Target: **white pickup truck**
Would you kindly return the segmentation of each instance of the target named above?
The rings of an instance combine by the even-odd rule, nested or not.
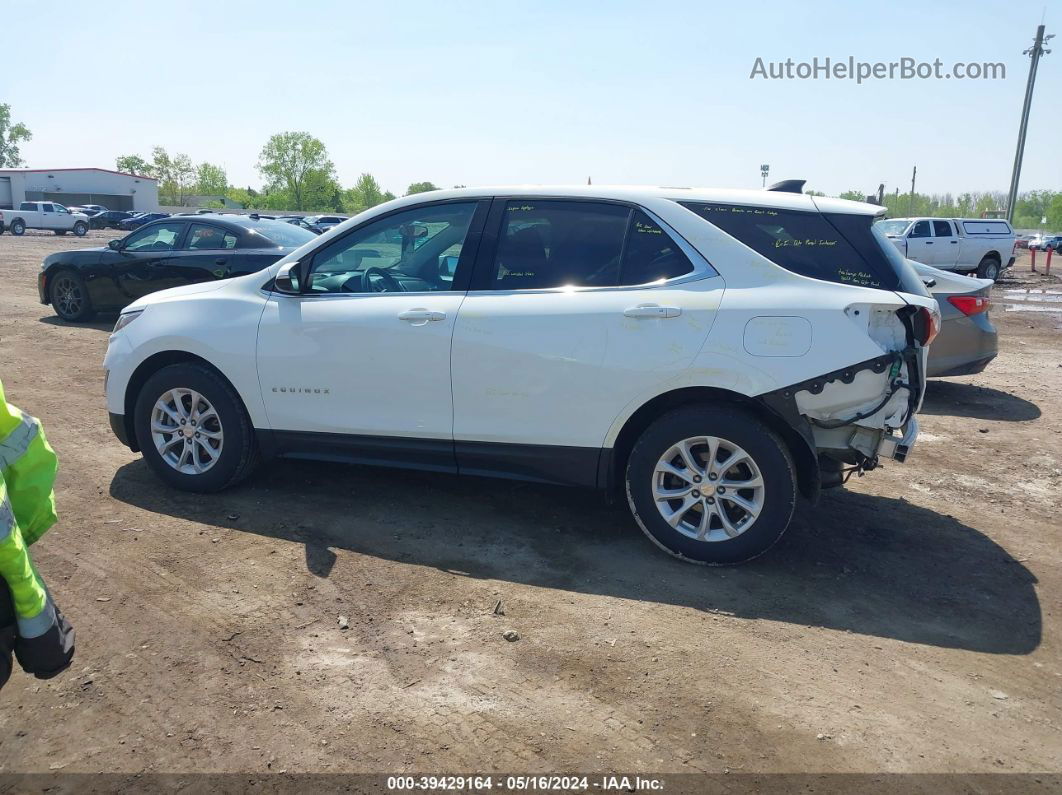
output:
[[[1014,263],[1015,234],[1008,221],[1001,219],[893,218],[877,222],[877,226],[906,258],[940,269],[964,273],[975,272],[978,277],[995,280]]]
[[[37,229],[52,230],[59,236],[71,231],[78,236],[84,236],[89,228],[89,218],[85,214],[71,211],[61,204],[48,201],[21,202],[17,210],[0,210],[0,235],[6,230],[17,236],[23,235],[26,229]]]

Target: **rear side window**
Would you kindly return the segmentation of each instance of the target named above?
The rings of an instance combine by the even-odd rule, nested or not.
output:
[[[936,238],[937,237],[952,237],[953,234],[950,222],[943,220],[934,220],[933,225]]]
[[[646,214],[640,210],[635,212],[630,221],[625,247],[620,285],[638,285],[685,275],[693,270],[693,265],[668,234]]]
[[[192,224],[186,248],[190,250],[224,250],[236,248],[237,236],[230,231],[208,225]]]
[[[644,284],[689,273],[694,267],[669,235],[644,212],[624,206],[595,202],[523,199],[509,201],[506,206],[490,289],[515,290],[545,289],[569,286],[584,287],[607,287]]]
[[[892,259],[872,232],[873,217],[866,215],[831,214],[759,207],[688,202],[681,204],[781,267],[804,276],[840,284],[925,293],[916,276],[898,255]]]

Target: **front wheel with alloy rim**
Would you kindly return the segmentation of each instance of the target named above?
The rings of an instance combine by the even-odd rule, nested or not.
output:
[[[654,543],[672,555],[694,563],[717,565],[741,563],[762,554],[776,542],[790,522],[796,499],[795,467],[785,442],[757,417],[739,408],[707,404],[678,409],[658,419],[644,431],[631,452],[626,473],[626,489],[630,508],[639,526]]]
[[[150,466],[164,481],[180,489],[198,492],[215,492],[234,484],[251,473],[256,460],[256,447],[253,429],[242,402],[231,386],[209,367],[194,363],[183,363],[166,367],[151,376],[140,391],[134,410],[134,426],[138,444]]]
[[[85,281],[76,272],[68,270],[62,270],[52,276],[49,282],[49,300],[57,315],[62,319],[69,322],[76,322],[88,320],[94,314]]]

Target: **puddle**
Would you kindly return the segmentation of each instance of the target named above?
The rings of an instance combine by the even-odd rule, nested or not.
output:
[[[1005,312],[1030,312],[1062,314],[1062,288],[1027,288],[1023,289],[1007,289],[1003,291],[1003,308]]]

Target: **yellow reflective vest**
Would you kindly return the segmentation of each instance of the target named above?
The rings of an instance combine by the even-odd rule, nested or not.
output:
[[[48,443],[38,420],[7,403],[0,382],[0,576],[10,588],[20,636],[24,638],[34,638],[43,635],[56,623],[56,612],[43,581],[33,565],[28,547],[43,535],[56,521],[53,487],[58,464],[56,455]]]

